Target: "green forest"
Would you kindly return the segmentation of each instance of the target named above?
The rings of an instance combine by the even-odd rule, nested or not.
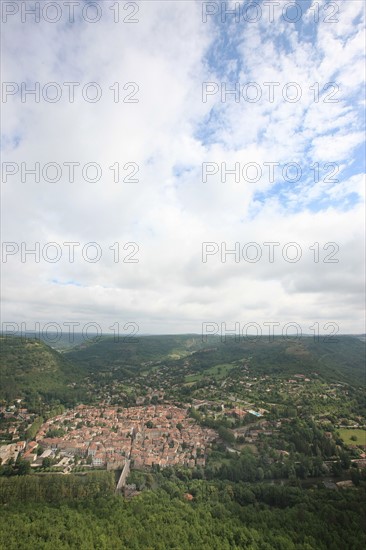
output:
[[[315,371],[327,382],[340,381],[357,386],[365,384],[364,364],[365,354],[364,342],[354,336],[340,336],[334,341],[330,342],[321,338],[317,341],[310,337],[269,338],[263,337],[257,339],[229,337],[225,339],[215,336],[203,338],[198,335],[178,335],[174,336],[141,336],[137,338],[122,338],[105,337],[95,340],[80,341],[80,336],[73,343],[64,341],[51,347],[41,340],[34,338],[0,336],[0,375],[2,382],[0,390],[0,399],[8,402],[20,396],[29,409],[37,411],[40,401],[53,405],[61,403],[68,407],[95,401],[98,388],[115,383],[126,384],[128,392],[135,384],[146,385],[145,375],[153,382],[151,364],[158,368],[158,385],[161,386],[162,378],[168,378],[170,386],[177,384],[176,398],[188,397],[190,388],[182,382],[200,378],[208,372],[212,376],[214,365],[228,365],[227,375],[235,376],[237,366],[243,360],[249,360],[253,375],[265,374],[277,377],[290,376],[297,372],[309,374]],[[213,373],[213,378],[222,379],[221,373]],[[131,398],[126,394],[124,405]],[[185,366],[188,361],[189,371]]]
[[[362,550],[366,544],[364,521],[366,510],[365,490],[361,488],[344,490],[337,492],[325,489],[314,490],[263,484],[234,483],[217,481],[192,480],[184,481],[174,476],[167,479],[162,473],[148,474],[144,491],[130,500],[114,494],[114,476],[104,471],[84,476],[26,476],[1,479],[0,484],[2,499],[0,521],[0,548],[6,550],[25,549],[30,550],[57,549],[108,550],[112,549],[139,550],[191,549],[196,550],[237,550],[241,549],[260,550],[323,550],[327,549]]]

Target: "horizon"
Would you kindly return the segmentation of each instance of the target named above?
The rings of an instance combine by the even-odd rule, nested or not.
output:
[[[285,335],[280,333],[266,334],[261,334],[249,333],[244,335],[240,333],[234,333],[222,334],[218,333],[210,334],[204,334],[196,332],[168,333],[139,333],[134,336],[126,336],[128,338],[137,340],[140,337],[145,337],[154,336],[158,337],[171,336],[191,336],[203,338],[219,337],[221,340],[226,338],[230,339],[247,338],[251,339],[256,338],[282,338],[284,339],[292,337],[300,339],[303,337],[327,337],[332,336],[325,332],[319,332],[318,334],[304,333],[299,334],[290,332]],[[74,332],[73,337],[83,337],[86,341],[98,338],[112,338],[117,336],[112,332],[93,333],[89,331],[87,335],[81,332]],[[28,330],[25,332],[21,333],[7,333],[3,331],[0,331],[0,337],[13,337],[26,338],[29,336],[40,335],[40,332]],[[59,336],[59,338],[67,338],[69,334],[61,334],[49,331],[47,334],[41,334],[40,338],[46,339],[50,336]],[[335,337],[349,336],[366,337],[366,333],[351,333],[337,333]],[[125,337],[118,335],[121,340]]]

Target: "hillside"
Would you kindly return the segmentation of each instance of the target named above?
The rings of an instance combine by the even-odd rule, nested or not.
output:
[[[76,364],[91,370],[108,368],[117,366],[138,369],[143,363],[161,361],[176,361],[208,346],[202,342],[202,338],[198,335],[163,335],[161,336],[141,336],[137,338],[120,338],[118,342],[112,337],[105,337],[96,342],[84,342],[65,353],[66,357]]]
[[[209,337],[205,343],[199,335],[180,335],[178,336],[149,336],[137,338],[134,343],[116,342],[110,337],[95,343],[83,344],[64,355],[84,370],[96,371],[113,369],[123,371],[126,377],[138,373],[141,368],[146,371],[146,363],[162,361],[169,367],[170,375],[179,374],[184,366],[188,364],[190,372],[195,373],[210,369],[216,365],[235,363],[244,359],[250,362],[252,374],[269,374],[281,376],[288,376],[296,373],[307,374],[316,372],[328,381],[339,381],[354,384],[365,384],[365,344],[359,338],[352,336],[339,336],[336,342],[315,341],[310,337],[284,339],[278,336],[272,341],[264,337],[255,341],[248,338],[242,338],[238,341],[230,337],[223,343],[219,337]]]
[[[0,398],[9,400],[34,394],[47,401],[58,399],[66,405],[86,400],[85,379],[91,375],[96,382],[102,380],[122,380],[127,386],[141,375],[146,376],[144,384],[153,382],[148,373],[160,373],[157,384],[163,379],[174,381],[194,379],[198,376],[212,377],[220,366],[226,365],[227,372],[238,368],[243,362],[248,365],[252,376],[267,374],[280,377],[290,376],[298,373],[308,375],[315,372],[327,382],[345,382],[357,386],[365,384],[365,343],[355,336],[340,336],[337,342],[327,343],[322,341],[316,342],[310,337],[288,339],[276,338],[272,342],[265,338],[254,341],[247,338],[239,341],[229,338],[224,343],[217,337],[209,337],[205,343],[199,335],[170,335],[166,336],[142,336],[135,340],[117,342],[111,337],[105,337],[96,342],[81,342],[72,349],[61,353],[38,340],[13,337],[0,337],[1,352],[0,369],[1,382]],[[220,379],[224,375],[221,368]],[[241,376],[237,370],[236,378]]]
[[[1,381],[0,398],[8,400],[31,395],[38,395],[46,400],[59,399],[66,402],[69,398],[73,401],[76,395],[76,390],[68,386],[68,384],[77,383],[81,377],[81,373],[77,371],[71,362],[56,351],[39,340],[14,337],[0,337],[0,375]]]

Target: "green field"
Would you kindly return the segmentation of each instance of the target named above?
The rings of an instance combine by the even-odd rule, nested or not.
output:
[[[188,375],[184,378],[186,382],[195,382],[199,381],[203,379],[212,377],[218,380],[221,379],[226,378],[228,374],[236,365],[230,364],[220,364],[204,370],[196,374]]]
[[[348,445],[366,445],[366,430],[362,429],[353,429],[343,428],[339,430],[340,438]],[[355,441],[350,438],[353,436],[357,437],[357,440]]]

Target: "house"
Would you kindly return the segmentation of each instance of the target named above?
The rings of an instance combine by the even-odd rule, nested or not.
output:
[[[93,466],[99,467],[100,466],[104,466],[105,462],[105,453],[98,451],[93,455],[92,462]]]
[[[89,457],[90,456],[94,457],[97,451],[98,447],[96,443],[91,443],[89,446],[87,453]]]
[[[353,482],[350,480],[343,480],[345,481],[340,481],[336,483],[336,486],[339,488],[346,488],[353,487]]]

